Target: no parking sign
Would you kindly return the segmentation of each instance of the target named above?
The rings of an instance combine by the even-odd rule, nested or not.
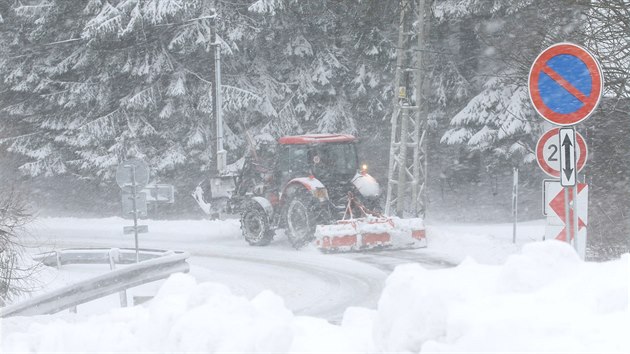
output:
[[[539,55],[532,65],[529,76],[529,88],[530,98],[536,111],[545,119],[552,123],[563,126],[576,124],[582,121],[592,114],[599,102],[603,89],[603,78],[601,69],[599,64],[592,54],[585,49],[577,45],[569,43],[559,43],[548,48]]]

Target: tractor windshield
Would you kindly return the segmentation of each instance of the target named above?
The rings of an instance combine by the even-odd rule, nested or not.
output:
[[[355,144],[324,144],[316,146],[312,160],[313,164],[313,172],[318,177],[327,177],[353,175],[358,170],[358,164]]]
[[[355,144],[341,143],[329,144],[305,145],[285,145],[280,149],[277,173],[278,180],[283,184],[292,178],[306,176],[312,172],[317,178],[327,180],[348,179],[352,177],[358,169],[358,162]]]

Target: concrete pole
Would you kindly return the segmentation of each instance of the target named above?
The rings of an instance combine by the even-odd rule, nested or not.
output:
[[[516,243],[517,221],[518,219],[518,180],[519,178],[518,173],[519,169],[515,167],[513,170],[513,179],[512,202],[513,224],[513,243]]]

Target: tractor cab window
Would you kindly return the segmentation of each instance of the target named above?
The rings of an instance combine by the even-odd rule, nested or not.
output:
[[[285,182],[294,177],[305,176],[309,173],[310,169],[308,157],[309,157],[309,147],[305,145],[287,145],[281,147],[279,154],[278,167],[278,171],[281,175],[279,180]]]
[[[315,152],[317,156],[312,159],[313,163],[313,171],[316,176],[323,177],[329,176],[352,175],[358,170],[358,162],[356,152],[355,144],[324,144],[316,147]]]
[[[344,176],[353,175],[358,169],[358,162],[355,144],[321,144],[319,145],[290,145],[282,146],[279,153],[278,171],[280,175],[278,180],[285,182],[292,178],[308,176],[312,172],[316,177],[325,179],[334,176]]]

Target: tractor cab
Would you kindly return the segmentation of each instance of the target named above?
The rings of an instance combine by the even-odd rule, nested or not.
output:
[[[348,193],[350,192],[358,198],[370,209],[380,209],[380,188],[377,181],[364,171],[360,172],[359,162],[356,144],[358,140],[354,136],[345,134],[315,134],[311,135],[291,136],[282,137],[278,140],[279,148],[274,180],[281,191],[292,179],[307,177],[321,183],[326,189],[332,213],[343,215],[348,201]]]
[[[294,178],[312,176],[323,182],[327,186],[351,180],[358,170],[358,158],[355,144],[357,139],[351,135],[331,134],[318,134],[314,135],[290,136],[279,138],[278,164],[276,171],[276,181],[282,186]]]

